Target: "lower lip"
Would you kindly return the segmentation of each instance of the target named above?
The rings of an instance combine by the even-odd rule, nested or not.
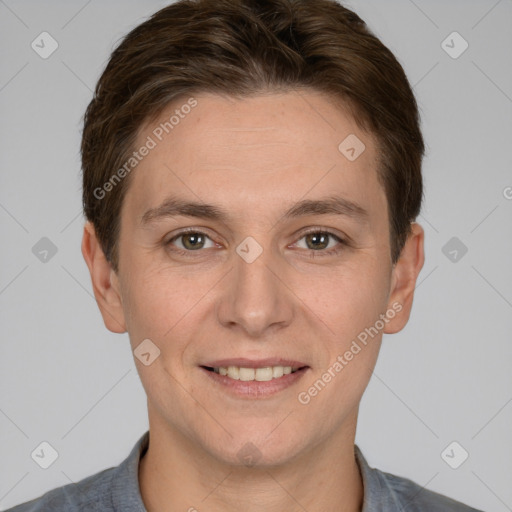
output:
[[[310,367],[305,367],[294,372],[269,381],[244,381],[232,379],[201,367],[199,368],[211,379],[236,396],[244,398],[264,398],[269,397],[291,386],[300,380]]]

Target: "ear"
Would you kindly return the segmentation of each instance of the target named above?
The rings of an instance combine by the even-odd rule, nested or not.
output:
[[[395,264],[392,271],[391,287],[388,305],[388,310],[393,310],[397,313],[386,325],[384,333],[390,334],[398,332],[403,329],[409,320],[417,278],[424,264],[424,230],[419,224],[413,223],[411,227],[411,231],[403,248],[399,259]]]
[[[100,244],[96,236],[95,229],[90,221],[85,224],[82,242],[82,253],[88,267],[91,276],[94,294],[106,327],[111,331],[115,333],[122,333],[126,332],[126,326],[123,309],[118,278],[105,256]]]

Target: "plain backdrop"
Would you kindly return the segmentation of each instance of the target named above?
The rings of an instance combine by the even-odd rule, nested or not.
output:
[[[425,202],[419,221],[426,230],[426,262],[418,282],[412,317],[404,332],[384,338],[380,358],[361,405],[356,442],[372,466],[402,476],[485,511],[503,512],[512,510],[512,371],[512,235],[512,65],[512,0],[354,0],[345,4],[355,10],[401,61],[414,88],[421,111],[427,154],[424,162]],[[105,329],[92,293],[89,275],[80,251],[83,224],[79,150],[82,117],[97,80],[119,38],[168,2],[160,1],[48,1],[0,0],[0,220],[1,226],[0,305],[1,313],[0,400],[1,461],[0,466],[0,506],[2,510],[122,462],[148,425],[145,396],[134,365],[127,334],[115,335]],[[37,466],[30,454],[45,440],[58,451],[58,460],[46,470]],[[45,60],[30,45],[45,31],[58,43],[58,49]],[[470,457],[454,470],[441,455],[453,441]],[[46,262],[37,257],[39,247],[50,247]]]

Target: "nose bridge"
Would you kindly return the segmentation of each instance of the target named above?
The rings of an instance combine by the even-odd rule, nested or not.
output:
[[[287,289],[281,281],[283,277],[279,259],[270,248],[264,248],[252,237],[247,237],[238,246],[233,256],[233,271],[227,276],[230,281],[229,292],[223,295],[218,310],[218,319],[224,325],[237,325],[254,337],[263,334],[266,329],[277,324],[284,326],[291,321],[293,310]]]

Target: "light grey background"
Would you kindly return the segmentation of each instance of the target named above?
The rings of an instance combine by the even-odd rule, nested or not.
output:
[[[355,9],[402,62],[419,100],[428,152],[424,164],[426,200],[420,220],[426,231],[426,263],[420,277],[411,320],[404,332],[384,338],[380,358],[362,403],[356,441],[372,466],[412,479],[428,488],[488,511],[512,511],[512,342],[512,171],[512,0],[392,0],[354,0],[345,4]],[[2,230],[0,285],[1,330],[0,377],[0,424],[2,459],[0,465],[0,510],[38,496],[46,491],[120,463],[147,427],[146,400],[130,353],[128,335],[113,335],[105,329],[93,297],[89,275],[80,251],[82,228],[79,149],[81,118],[114,44],[129,30],[168,2],[160,1],[46,1],[0,0],[0,219]],[[56,462],[44,471],[29,456],[42,441],[48,441],[60,454]],[[31,48],[31,42],[43,31],[48,31],[60,46],[46,61]],[[469,458],[457,469],[450,468],[440,455],[453,440],[469,451]],[[449,56],[440,44],[456,30],[470,45],[457,60]],[[50,238],[59,251],[44,264],[31,251],[42,237]],[[469,249],[454,263],[441,250],[455,236]],[[461,39],[447,39],[453,51],[461,48]]]

